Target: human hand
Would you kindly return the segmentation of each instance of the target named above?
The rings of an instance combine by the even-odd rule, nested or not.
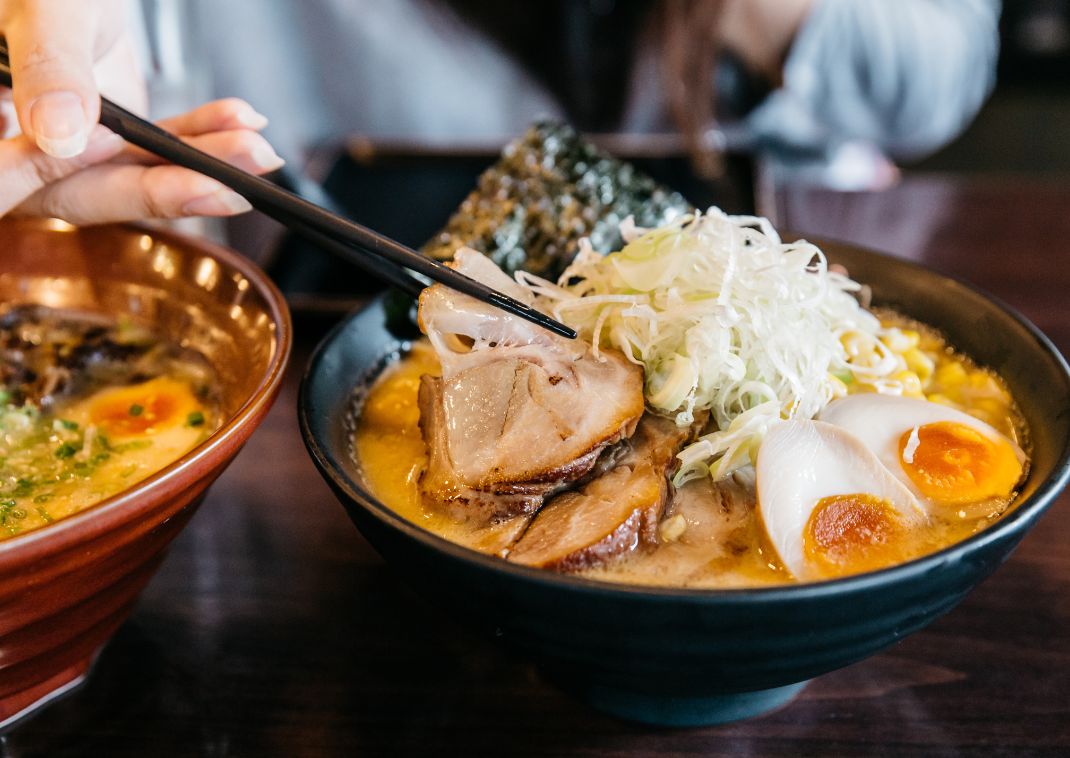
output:
[[[0,214],[48,215],[83,224],[156,217],[169,218],[192,215],[226,216],[249,210],[247,201],[215,181],[179,167],[160,165],[155,158],[125,145],[123,141],[98,124],[101,92],[133,111],[145,111],[145,88],[125,25],[124,0],[0,0],[0,29],[7,37],[15,91],[0,90],[0,134],[11,137],[0,142]],[[226,100],[208,104],[181,117],[165,120],[160,124],[203,150],[258,174],[273,170],[283,164],[268,143],[256,133],[266,125],[266,119],[241,100]],[[3,118],[13,108],[16,118]]]
[[[144,111],[145,93],[133,46],[125,28],[125,9],[123,0],[0,0],[0,29],[7,39],[14,82],[13,98],[19,126],[42,151],[56,158],[69,158],[81,154],[99,117],[101,88],[110,97],[133,110]]]
[[[61,218],[75,224],[105,223],[152,217],[173,218],[184,216],[228,216],[251,209],[246,200],[214,180],[178,166],[164,165],[153,156],[130,146],[99,124],[91,130],[85,151],[73,158],[55,158],[40,151],[29,137],[21,135],[0,142],[0,214],[39,215]],[[189,144],[256,174],[277,169],[283,162],[257,130],[266,125],[266,119],[241,100],[231,99],[212,102],[181,116],[159,122],[160,126],[184,138]]]

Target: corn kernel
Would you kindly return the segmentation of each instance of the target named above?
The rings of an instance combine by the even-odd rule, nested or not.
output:
[[[916,348],[912,348],[904,353],[904,357],[907,367],[916,374],[923,383],[927,382],[933,375],[935,368],[935,364],[933,360],[923,352]]]
[[[1001,397],[1003,393],[1002,389],[996,380],[986,372],[982,370],[976,370],[970,373],[969,380],[969,385],[977,396],[990,396]]]
[[[659,527],[659,531],[661,539],[666,542],[674,542],[680,538],[686,530],[687,526],[687,522],[681,514],[677,514],[668,518],[661,523]]]
[[[893,352],[901,353],[913,347],[911,341],[902,330],[896,329],[892,329],[881,336],[881,341],[890,348]]]
[[[857,357],[862,351],[868,347],[862,339],[856,333],[848,333],[841,336],[841,343],[849,357]]]
[[[962,364],[956,361],[950,361],[940,366],[935,372],[934,377],[937,382],[946,387],[960,385],[967,381],[967,374],[965,369]]]
[[[920,379],[917,374],[911,371],[902,371],[891,377],[902,385],[904,395],[914,397],[922,397],[922,384]]]
[[[930,353],[936,353],[947,352],[947,347],[940,339],[924,333],[919,341],[918,347],[923,350]]]
[[[908,348],[915,348],[919,345],[920,339],[920,335],[918,331],[909,329],[901,330],[901,334],[908,340]]]

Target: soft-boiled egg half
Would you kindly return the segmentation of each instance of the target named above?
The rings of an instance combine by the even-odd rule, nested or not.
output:
[[[860,573],[895,563],[910,557],[911,529],[926,522],[926,515],[911,492],[897,479],[858,438],[839,427],[819,421],[788,420],[771,427],[758,452],[756,467],[759,512],[771,545],[782,563],[798,580],[811,580]]]
[[[136,457],[138,465],[147,471],[155,470],[179,457],[199,443],[212,428],[211,412],[195,395],[187,382],[164,376],[136,384],[105,389],[90,396],[65,412],[65,416],[87,428],[93,426],[114,445],[129,443],[124,462]]]
[[[110,437],[123,438],[157,434],[171,428],[187,424],[190,414],[204,411],[187,383],[166,377],[160,377],[138,384],[106,389],[91,396],[87,401],[88,421]]]
[[[820,420],[845,429],[863,442],[892,473],[909,488],[929,512],[960,512],[964,515],[984,515],[972,512],[971,505],[987,512],[995,502],[1004,507],[1023,474],[1026,456],[1019,446],[989,425],[961,411],[921,399],[873,394],[859,394],[840,399],[828,405],[819,416]]]

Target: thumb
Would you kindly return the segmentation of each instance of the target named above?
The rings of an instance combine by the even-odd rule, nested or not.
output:
[[[42,151],[56,158],[69,158],[80,154],[85,150],[90,133],[99,116],[99,95],[93,78],[95,19],[87,9],[92,6],[91,2],[72,3],[61,0],[45,0],[27,5],[27,10],[12,20],[5,30],[8,40],[14,88],[13,93],[16,110],[23,132],[32,137]]]

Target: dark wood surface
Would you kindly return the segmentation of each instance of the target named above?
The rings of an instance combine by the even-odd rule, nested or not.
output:
[[[1062,497],[1004,566],[947,616],[881,655],[813,681],[792,704],[761,718],[720,728],[673,730],[641,728],[592,712],[547,685],[533,668],[444,621],[401,584],[357,533],[312,466],[299,439],[295,414],[297,378],[321,329],[304,323],[286,388],[268,420],[216,485],[154,579],[132,617],[104,651],[87,686],[0,740],[2,756],[86,756],[581,755],[972,755],[985,756],[1070,755],[1070,502]],[[777,223],[803,233],[845,239],[907,256],[980,285],[1022,310],[1048,333],[1064,353],[1070,352],[1070,185],[1005,179],[972,182],[914,176],[889,193],[844,195],[798,188],[777,193]]]

